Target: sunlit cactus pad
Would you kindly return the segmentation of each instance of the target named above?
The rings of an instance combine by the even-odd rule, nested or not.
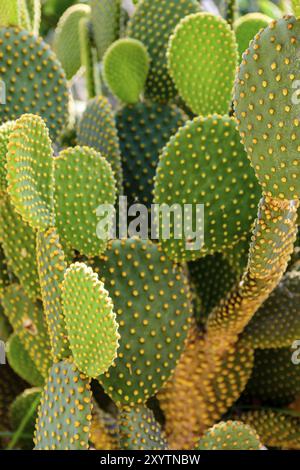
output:
[[[224,114],[229,111],[231,104],[234,80],[237,63],[237,48],[235,36],[226,22],[219,17],[205,13],[198,13],[184,18],[175,29],[174,33],[171,37],[168,50],[168,66],[171,75],[181,96],[195,114],[204,116],[214,113]]]
[[[295,60],[299,46],[300,21],[292,17],[287,17],[271,22],[269,26],[258,34],[244,55],[237,78],[235,90],[236,104],[235,108],[241,135],[257,176],[265,193],[271,196],[283,199],[294,199],[299,198],[300,189],[299,185],[300,151],[298,143],[300,123],[299,116],[299,101],[296,82],[299,71],[299,63]]]

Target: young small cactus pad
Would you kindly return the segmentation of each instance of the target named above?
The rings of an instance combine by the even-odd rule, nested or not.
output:
[[[0,27],[0,78],[6,85],[6,104],[0,106],[0,116],[1,122],[15,120],[25,113],[31,113],[40,115],[48,125],[52,139],[57,139],[68,119],[69,94],[65,76],[60,64],[48,45],[42,39],[37,37],[32,33],[17,27]]]
[[[113,310],[114,306],[103,284],[95,273],[83,263],[75,263],[66,271],[62,289],[62,296],[63,308],[70,345],[74,357],[74,361],[79,370],[89,377],[96,377],[107,371],[117,357],[118,341],[119,339],[118,328]]]
[[[83,450],[88,449],[88,444],[90,428],[92,407],[89,380],[77,370],[75,366],[71,362],[63,361],[52,366],[42,397],[38,413],[35,435],[35,450]]]
[[[112,44],[106,52],[104,58],[104,77],[107,84],[114,95],[125,103],[137,103],[144,88],[148,73],[150,60],[145,46],[139,41],[135,39],[125,38],[117,41]]]
[[[198,13],[184,18],[178,25],[170,39],[167,57],[169,70],[180,95],[195,114],[205,116],[215,113],[222,114],[228,113],[231,105],[234,81],[237,64],[237,47],[234,33],[222,18],[206,13]]]
[[[300,26],[300,21],[290,16],[272,22],[262,32],[258,33],[245,54],[238,74],[235,90],[235,108],[241,135],[251,161],[264,192],[269,196],[284,199],[298,199],[300,192],[300,149],[298,144],[300,124],[299,115],[299,103],[297,87],[297,75],[299,71],[299,62],[294,60],[297,56]]]

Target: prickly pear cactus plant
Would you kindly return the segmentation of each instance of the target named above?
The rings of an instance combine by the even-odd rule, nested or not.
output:
[[[112,450],[172,451],[300,449],[300,368],[300,296],[299,243],[300,149],[299,50],[300,24],[298,2],[292,2],[294,15],[272,20],[265,11],[242,15],[235,1],[223,1],[222,17],[205,10],[197,0],[142,0],[131,2],[92,0],[66,7],[52,32],[42,39],[38,33],[48,29],[39,0],[0,2],[0,347],[0,448],[34,450]]]

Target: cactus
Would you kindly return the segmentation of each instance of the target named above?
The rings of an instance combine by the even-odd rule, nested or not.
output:
[[[25,113],[29,112],[40,115],[47,123],[52,136],[55,141],[61,133],[68,119],[69,93],[63,69],[48,45],[40,38],[29,32],[18,27],[1,27],[0,34],[0,78],[6,85],[6,103],[0,107],[0,118],[2,123],[15,120]]]
[[[244,52],[248,49],[249,44],[255,36],[261,29],[265,27],[273,20],[267,16],[260,13],[250,13],[243,16],[234,22],[234,28],[236,36],[238,47],[240,62],[242,61],[242,56]]]
[[[167,56],[169,70],[180,95],[195,114],[204,116],[215,113],[222,114],[228,113],[231,105],[233,87],[237,62],[237,48],[235,36],[224,20],[208,13],[199,13],[185,17],[176,27],[170,39]]]
[[[150,207],[153,200],[154,179],[158,160],[159,153],[168,141],[171,136],[183,125],[185,119],[185,115],[180,109],[173,105],[144,102],[133,105],[123,107],[117,114],[116,119],[117,127],[120,138],[120,146],[122,157],[122,163],[124,174],[124,190],[131,202],[134,201],[143,203]]]
[[[189,14],[196,13],[199,9],[199,3],[195,0],[188,0],[174,1],[169,5],[168,0],[142,0],[138,4],[134,14],[130,20],[127,29],[127,35],[142,42],[147,49],[151,60],[151,65],[146,85],[146,95],[150,98],[156,101],[165,102],[175,97],[176,93],[174,85],[168,72],[167,63],[167,47],[169,38],[178,22],[183,18]]]
[[[121,1],[95,0],[68,8],[44,41],[37,33],[49,29],[40,13],[40,0],[0,2],[0,275],[0,356],[8,361],[0,367],[0,447],[4,449],[78,450],[82,449],[158,451],[220,449],[299,449],[299,294],[299,190],[298,41],[300,20],[288,15],[274,21],[255,13],[234,19],[235,1],[226,0],[224,18],[201,12],[198,0],[139,0],[127,11]],[[129,211],[127,224],[116,196],[124,196],[151,217],[154,203],[171,207],[170,228],[161,210],[157,230],[139,226],[145,221],[144,215],[132,221],[132,206]],[[108,210],[105,235],[99,233],[103,204]],[[238,52],[241,63],[236,69]]]
[[[129,39],[121,39],[113,43],[106,52],[103,59],[104,67],[104,77],[107,84],[114,95],[125,103],[135,103],[139,101],[140,94],[142,93],[147,78],[149,67],[149,57],[146,49],[140,41],[128,38]]]
[[[81,146],[86,146],[94,148],[98,152],[110,163],[116,179],[119,192],[122,192],[122,171],[118,132],[117,132],[114,114],[111,106],[107,98],[102,96],[99,96],[89,101],[78,126],[77,136],[78,144]]]
[[[77,73],[81,66],[79,28],[80,22],[82,18],[89,18],[91,11],[89,5],[79,4],[69,8],[62,16],[56,28],[53,46],[54,50],[64,69],[67,79],[71,80],[76,73]]]

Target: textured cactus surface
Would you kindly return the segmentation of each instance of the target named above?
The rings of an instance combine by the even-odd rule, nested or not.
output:
[[[237,61],[237,48],[235,36],[224,19],[205,13],[198,13],[184,18],[176,28],[170,40],[168,52],[168,66],[171,75],[181,96],[195,114],[205,116],[212,113],[227,114],[230,108]]]
[[[108,451],[111,459],[116,451],[154,452],[157,464],[167,453],[168,463],[183,456],[172,451],[192,451],[194,460],[206,450],[300,450],[300,238],[299,233],[300,159],[299,56],[300,22],[299,1],[173,0],[9,0],[0,0],[0,450],[81,450]],[[32,454],[42,461],[45,453]]]

